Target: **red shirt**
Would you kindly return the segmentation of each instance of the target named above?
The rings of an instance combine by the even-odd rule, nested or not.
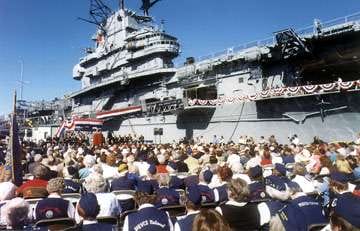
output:
[[[24,183],[16,190],[16,194],[21,196],[21,194],[24,198],[35,197],[45,197],[47,196],[47,192],[46,188],[48,183],[48,181],[40,179],[33,179],[35,180],[31,180]]]
[[[166,169],[167,165],[161,164],[160,164],[156,166],[157,173],[168,173],[168,171]]]
[[[261,165],[263,166],[272,164],[272,163],[271,159],[263,158],[261,161]]]

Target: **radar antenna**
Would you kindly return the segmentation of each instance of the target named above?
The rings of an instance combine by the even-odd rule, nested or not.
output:
[[[97,25],[104,33],[105,31],[105,30],[104,26],[107,19],[113,12],[112,11],[108,6],[104,4],[102,0],[90,0],[90,6],[89,13],[91,18],[90,20],[86,19],[80,18],[79,19],[84,21],[90,23]],[[123,5],[123,0],[121,2]]]
[[[145,16],[149,16],[149,12],[150,8],[152,8],[156,3],[160,1],[161,0],[152,0],[154,1],[148,0],[142,0],[142,5],[140,9],[143,10]]]

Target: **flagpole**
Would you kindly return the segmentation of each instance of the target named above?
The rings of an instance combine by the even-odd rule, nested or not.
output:
[[[13,108],[11,121],[10,138],[10,143],[11,165],[11,172],[12,182],[16,183],[15,182],[15,176],[14,159],[14,154],[15,156],[14,149],[14,122],[16,119],[16,103],[17,97],[16,90],[14,90],[13,101]]]
[[[17,94],[15,89],[14,91],[13,106],[13,114],[15,117],[16,113],[16,106]]]

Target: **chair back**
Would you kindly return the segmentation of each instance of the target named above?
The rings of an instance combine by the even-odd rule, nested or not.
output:
[[[36,222],[35,226],[38,227],[46,227],[48,230],[53,231],[58,231],[76,227],[76,222],[74,219],[70,218],[59,218],[57,219],[51,219],[41,220],[37,222]]]

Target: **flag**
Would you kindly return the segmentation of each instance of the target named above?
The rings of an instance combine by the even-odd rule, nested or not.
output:
[[[9,146],[9,151],[6,165],[5,169],[10,170],[11,178],[14,184],[18,186],[22,185],[22,168],[21,159],[22,161],[21,152],[21,148],[19,140],[18,127],[16,117],[16,93],[15,91],[14,98],[14,110],[11,117],[10,139]]]
[[[10,153],[12,161],[12,179],[14,184],[18,186],[22,185],[22,165],[21,160],[22,162],[21,152],[21,148],[19,140],[18,127],[16,119],[16,114],[13,114],[12,119],[12,121],[10,133]]]

